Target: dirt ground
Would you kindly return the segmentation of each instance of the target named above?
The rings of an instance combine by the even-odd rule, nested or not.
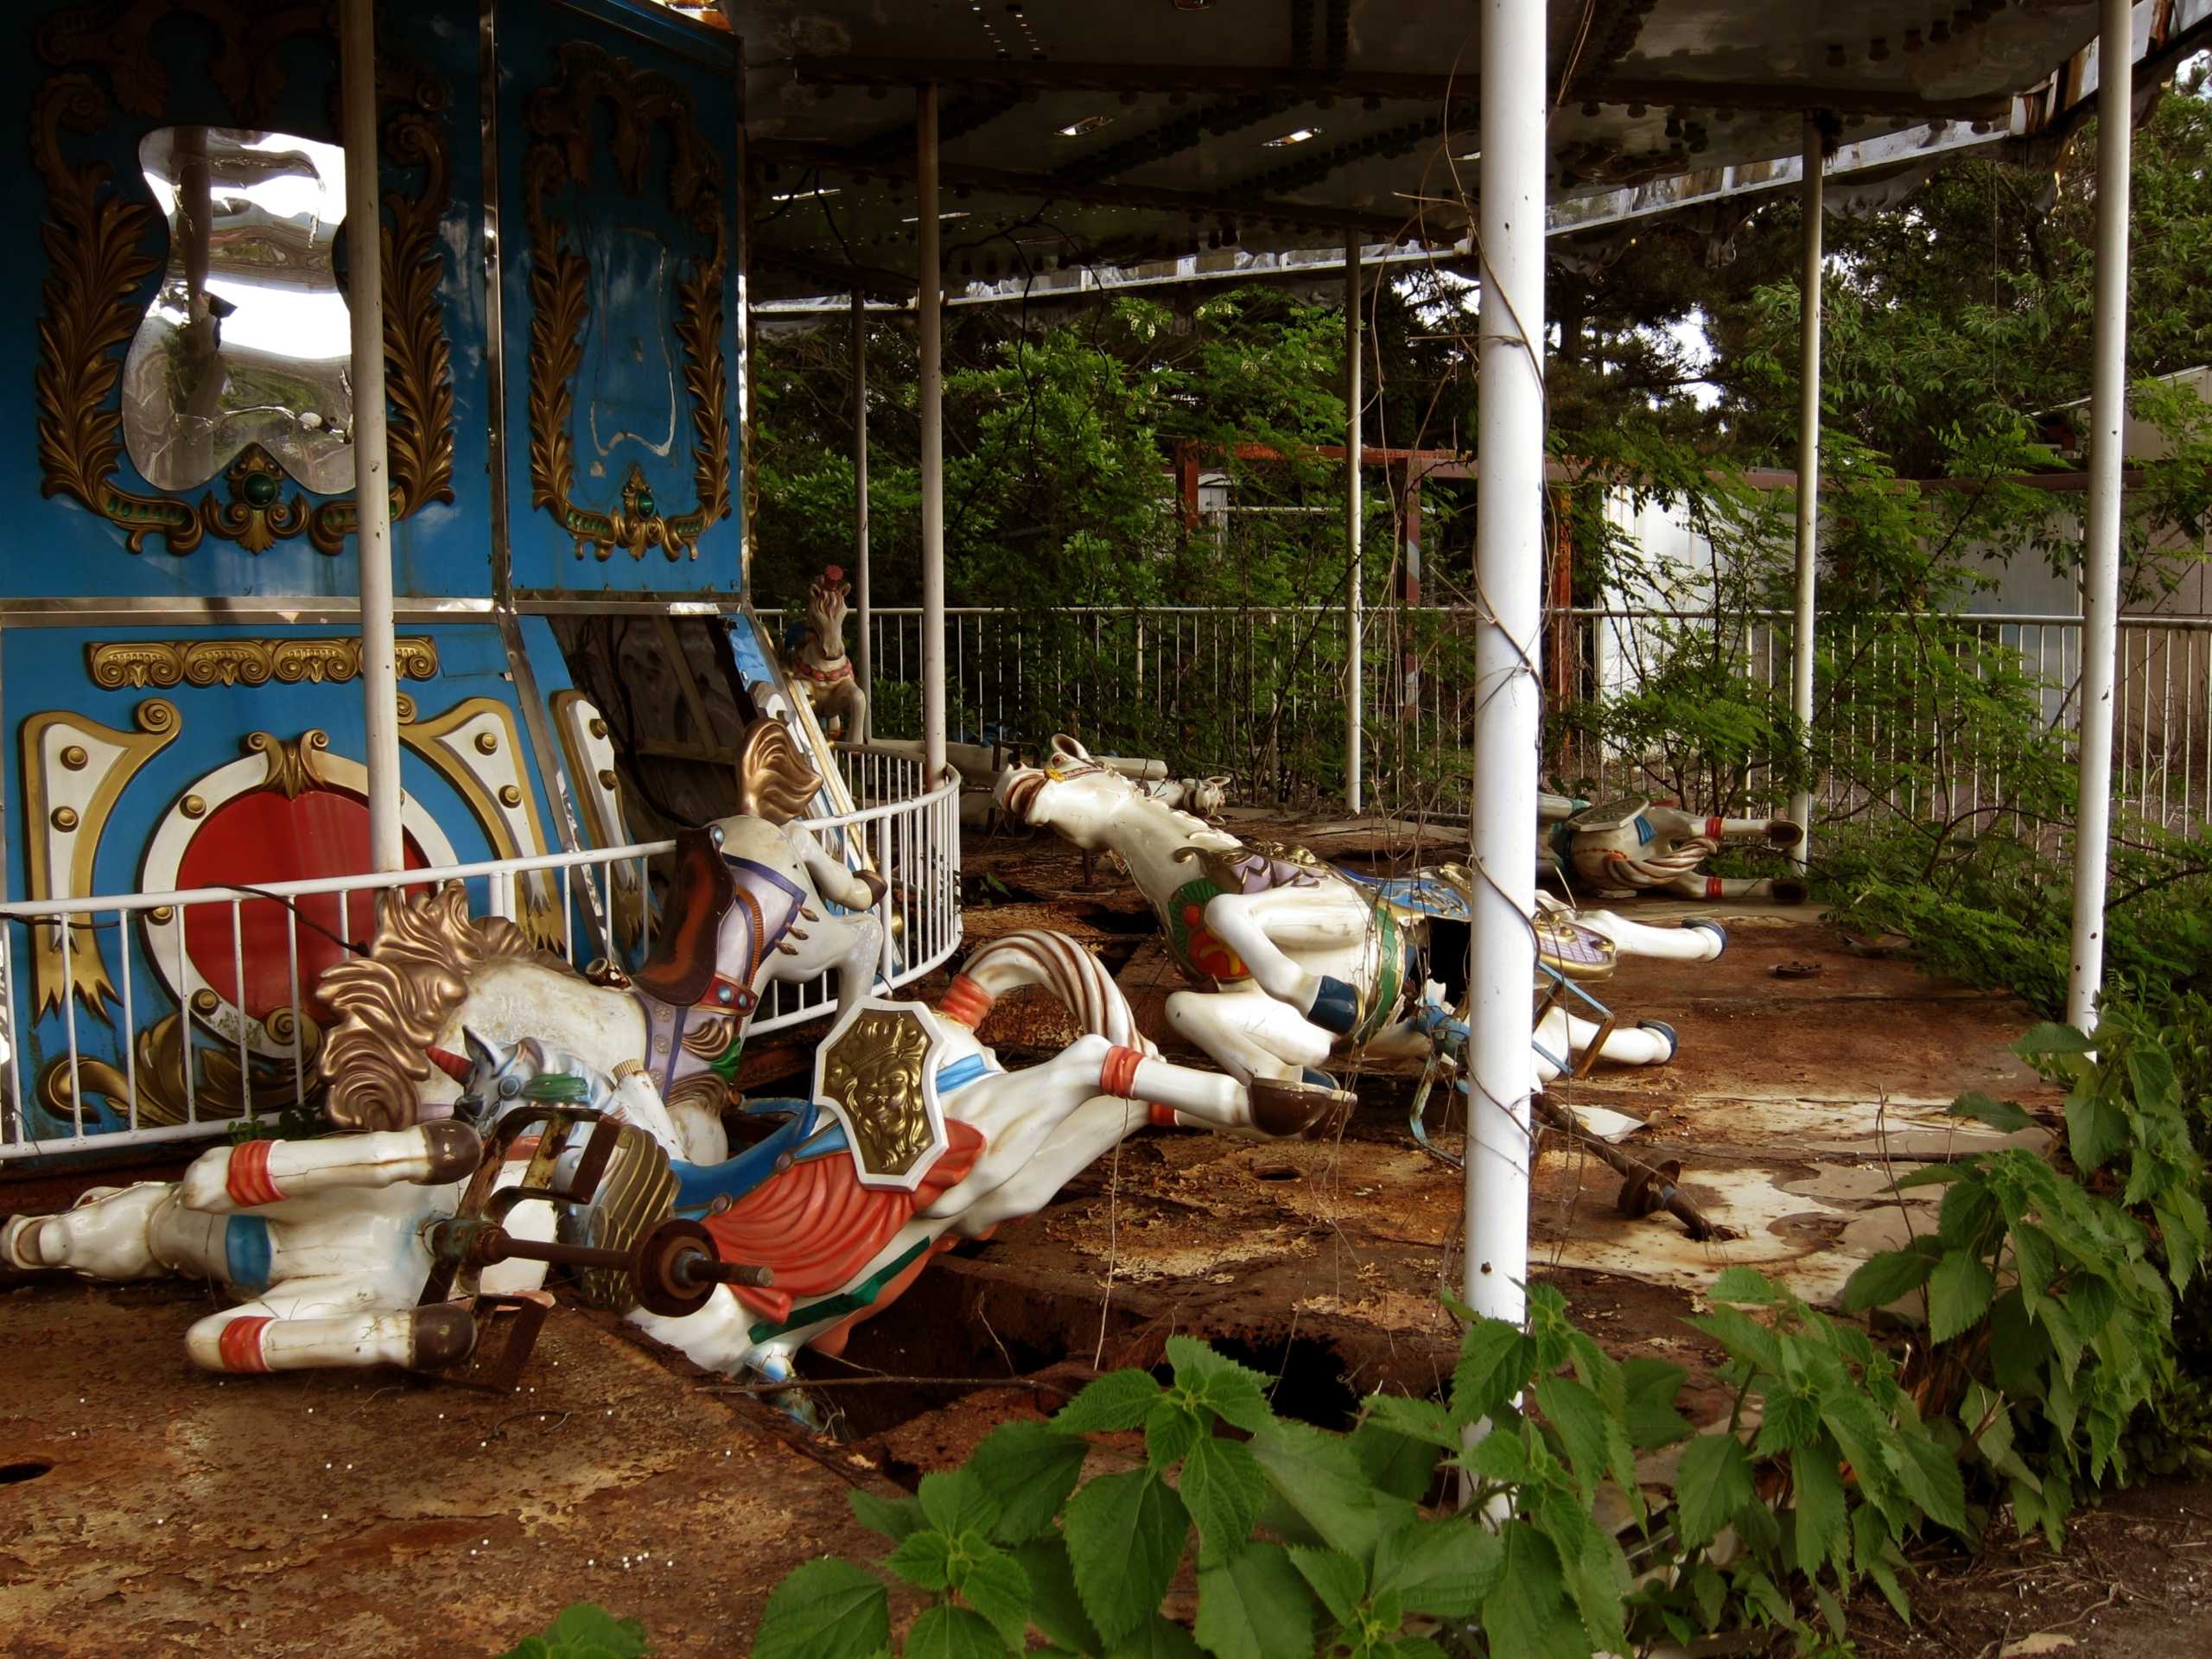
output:
[[[1038,1217],[950,1254],[855,1338],[844,1362],[810,1361],[840,1432],[828,1445],[591,1313],[563,1309],[549,1324],[523,1394],[499,1398],[380,1375],[212,1378],[188,1367],[181,1338],[208,1294],[179,1286],[111,1289],[49,1281],[1,1292],[0,1652],[29,1659],[93,1654],[493,1654],[575,1599],[641,1617],[664,1655],[736,1654],[782,1573],[822,1551],[870,1553],[845,1497],[855,1484],[887,1491],[953,1464],[1006,1414],[1049,1409],[1097,1368],[1156,1363],[1173,1332],[1200,1334],[1275,1376],[1278,1411],[1339,1427],[1373,1389],[1436,1389],[1457,1346],[1436,1292],[1457,1282],[1460,1175],[1407,1135],[1411,1071],[1362,1074],[1360,1109],[1338,1141],[1261,1145],[1189,1133],[1147,1133],[1079,1177]],[[1692,1370],[1691,1414],[1719,1414],[1715,1353],[1681,1322],[1725,1265],[1754,1263],[1819,1302],[1925,1213],[1881,1192],[1897,1170],[1996,1140],[1941,1109],[1967,1087],[2012,1097],[2049,1117],[2058,1103],[2005,1048],[2031,1019],[2016,1001],[1922,978],[1907,961],[1861,954],[1808,909],[1738,908],[1726,955],[1705,965],[1630,962],[1597,992],[1624,1020],[1668,1020],[1681,1040],[1672,1065],[1561,1081],[1552,1098],[1642,1118],[1637,1156],[1679,1159],[1695,1198],[1742,1237],[1694,1244],[1673,1219],[1619,1214],[1619,1177],[1567,1137],[1547,1136],[1536,1167],[1535,1267],[1614,1352],[1663,1354]],[[1853,1608],[1853,1635],[1866,1655],[2090,1653],[2147,1659],[2212,1653],[2212,1487],[2145,1488],[2082,1517],[2066,1554],[2008,1541],[1972,1562],[1930,1557],[1906,1629],[1877,1602]],[[1044,840],[973,840],[968,859],[971,943],[1021,926],[1055,925],[1100,950],[1151,1029],[1173,980],[1141,899],[1120,874]],[[984,1031],[1014,1063],[1072,1035],[1050,1007],[1014,1000]],[[1384,862],[1412,850],[1403,834],[1306,826],[1300,835],[1326,856]],[[764,1081],[804,1049],[781,1044],[749,1057]],[[1456,1154],[1458,1125],[1433,1121],[1437,1146]],[[1661,920],[1688,907],[1658,904],[1631,913]]]

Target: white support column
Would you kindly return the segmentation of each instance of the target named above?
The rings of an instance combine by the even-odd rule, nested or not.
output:
[[[1348,811],[1356,817],[1363,811],[1363,721],[1364,686],[1363,654],[1363,592],[1362,499],[1363,424],[1361,244],[1356,234],[1347,238],[1345,251],[1344,340],[1347,421],[1345,480],[1348,582],[1346,609],[1346,730],[1345,795]]]
[[[2133,52],[2131,0],[2102,0],[2098,59],[2097,181],[2088,507],[2082,546],[2083,632],[2080,693],[2079,803],[2075,847],[2071,946],[2067,1009],[2069,1022],[2085,1032],[2094,1027],[2102,976],[2111,785],[2121,523]]]
[[[366,734],[365,761],[372,861],[378,873],[404,868],[387,439],[373,0],[342,0],[340,16],[341,94],[346,197],[351,353],[363,690]]]
[[[937,88],[932,84],[917,88],[918,326],[919,365],[918,414],[920,431],[922,600],[921,639],[925,768],[924,790],[933,788],[946,766],[947,717],[944,635],[942,320]]]
[[[1802,181],[1801,353],[1795,610],[1792,639],[1792,715],[1796,740],[1801,747],[1808,742],[1814,709],[1817,611],[1818,515],[1822,325],[1824,139],[1815,112],[1807,111],[1803,120]],[[1793,794],[1790,816],[1806,830],[1788,855],[1802,868],[1808,863],[1814,797],[1808,783]]]
[[[1470,948],[1469,1100],[1465,1192],[1464,1298],[1474,1312],[1517,1323],[1524,1317],[1531,1160],[1529,1099],[1535,1082],[1530,1025],[1541,728],[1540,635],[1544,540],[1545,403],[1543,398],[1545,205],[1548,165],[1546,9],[1521,0],[1481,0],[1479,221],[1481,266],[1476,604],[1484,614],[1476,639],[1473,763],[1483,786],[1472,795],[1470,856],[1475,876]]]
[[[864,296],[856,290],[852,296],[852,361],[854,390],[855,552],[857,593],[858,637],[855,671],[871,713],[874,704],[872,612],[868,480],[867,377],[868,339]],[[866,716],[850,741],[864,743],[869,736]]]

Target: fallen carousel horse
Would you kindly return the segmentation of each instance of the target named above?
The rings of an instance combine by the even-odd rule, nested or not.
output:
[[[850,587],[841,567],[830,565],[810,585],[804,622],[786,643],[782,657],[790,684],[823,719],[824,734],[857,742],[866,737],[868,691],[859,682],[843,642]]]
[[[1807,892],[1803,880],[1792,876],[1746,879],[1699,874],[1696,868],[1731,842],[1760,842],[1778,851],[1797,845],[1803,828],[1789,819],[1747,819],[1688,814],[1669,803],[1649,803],[1641,798],[1626,798],[1580,807],[1549,828],[1550,849],[1586,889],[1605,898],[1654,892],[1707,899],[1770,898],[1783,903],[1802,902]]]
[[[467,1360],[479,1326],[468,1304],[441,1300],[453,1259],[440,1240],[483,1217],[456,1211],[486,1144],[513,1160],[500,1177],[560,1190],[543,1172],[575,1166],[604,1128],[614,1132],[589,1198],[563,1222],[569,1246],[614,1255],[689,1212],[752,1282],[715,1287],[692,1311],[672,1314],[639,1302],[643,1276],[617,1303],[639,1326],[705,1366],[785,1378],[799,1346],[838,1351],[854,1325],[890,1303],[953,1236],[980,1237],[1043,1206],[1071,1176],[1147,1122],[1276,1135],[1309,1131],[1342,1102],[1313,1087],[1243,1084],[1159,1060],[1103,966],[1072,942],[1049,933],[1014,933],[977,951],[938,1009],[869,997],[852,1002],[818,1052],[814,1098],[780,1104],[785,1123],[739,1156],[707,1166],[682,1159],[683,1137],[642,1063],[626,1059],[611,1076],[537,1039],[499,1045],[457,1029],[471,963],[499,956],[510,922],[468,919],[457,882],[435,893],[385,896],[377,954],[331,971],[382,980],[395,1003],[427,996],[440,1034],[473,1047],[467,1095],[442,1065],[397,1101],[350,1100],[355,1115],[429,1121],[307,1141],[255,1141],[202,1154],[180,1181],[94,1191],[64,1215],[10,1218],[0,1230],[0,1257],[16,1268],[61,1268],[112,1281],[176,1273],[226,1283],[247,1300],[194,1324],[186,1340],[194,1363],[223,1372],[393,1364],[438,1370]],[[1058,995],[1090,1033],[1041,1065],[1009,1074],[972,1031],[999,995],[1033,984]],[[547,1097],[578,1103],[573,1135],[556,1144],[509,1147],[499,1123]],[[536,1290],[544,1263],[494,1254],[470,1287],[512,1298]],[[326,1068],[346,1067],[371,999],[354,985],[353,1009],[324,1050]],[[551,1217],[524,1206],[505,1217],[499,1243],[546,1237]]]
[[[1422,1010],[1446,1014],[1460,999],[1465,951],[1433,948],[1443,926],[1465,926],[1465,874],[1419,871],[1400,893],[1378,891],[1303,854],[1259,850],[1145,795],[1133,784],[1062,736],[1042,769],[1012,767],[1001,777],[998,799],[1017,823],[1050,827],[1084,850],[1109,849],[1120,856],[1161,922],[1172,958],[1197,990],[1171,994],[1166,1015],[1176,1031],[1238,1077],[1332,1081],[1319,1069],[1332,1057],[1427,1053]],[[1708,961],[1725,948],[1725,932],[1709,921],[1660,929],[1597,912],[1541,924],[1541,962],[1562,979],[1584,977],[1579,968],[1616,953]],[[1546,1082],[1573,1065],[1578,1054],[1630,1065],[1663,1063],[1675,1052],[1674,1031],[1656,1020],[1627,1031],[1573,1015],[1554,997],[1535,1025],[1540,1077]],[[1416,896],[1459,887],[1458,920]]]

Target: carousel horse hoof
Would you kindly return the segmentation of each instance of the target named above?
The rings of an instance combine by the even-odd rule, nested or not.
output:
[[[1716,945],[1713,954],[1714,959],[1724,954],[1727,944],[1727,934],[1726,929],[1717,922],[1703,918],[1687,918],[1680,924],[1682,928],[1709,931],[1716,938]]]
[[[467,1361],[474,1348],[477,1332],[472,1311],[456,1301],[415,1309],[410,1323],[410,1358],[413,1368],[426,1370],[446,1370]]]
[[[46,1217],[32,1215],[18,1215],[0,1219],[0,1267],[24,1272],[37,1271],[48,1267],[37,1248],[38,1226]]]
[[[1301,1080],[1306,1084],[1332,1091],[1338,1091],[1341,1086],[1332,1075],[1313,1067],[1306,1067],[1302,1069]]]
[[[1639,1020],[1639,1028],[1652,1031],[1662,1036],[1668,1044],[1667,1062],[1671,1062],[1678,1052],[1679,1041],[1676,1031],[1669,1022],[1655,1020]]]
[[[483,1139],[466,1122],[448,1118],[420,1126],[429,1166],[415,1184],[442,1186],[474,1176],[483,1159]]]
[[[1319,977],[1319,984],[1307,1016],[1314,1025],[1339,1036],[1349,1033],[1357,1025],[1360,1013],[1358,992],[1354,985],[1325,974]]]
[[[1809,888],[1805,881],[1798,878],[1784,877],[1775,879],[1772,883],[1771,893],[1773,899],[1779,904],[1794,905],[1805,903],[1809,895]]]
[[[1314,1139],[1334,1132],[1346,1119],[1357,1097],[1351,1091],[1302,1081],[1255,1077],[1249,1087],[1253,1126],[1269,1137],[1306,1136]]]

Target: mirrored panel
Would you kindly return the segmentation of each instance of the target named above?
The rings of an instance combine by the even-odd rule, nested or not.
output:
[[[125,364],[123,393],[124,441],[133,465],[156,488],[188,491],[211,480],[249,445],[257,444],[304,487],[322,494],[345,493],[354,488],[349,314],[334,270],[333,243],[346,211],[342,149],[290,135],[193,125],[149,132],[139,146],[143,175],[170,225],[169,250],[163,283],[138,327]]]

